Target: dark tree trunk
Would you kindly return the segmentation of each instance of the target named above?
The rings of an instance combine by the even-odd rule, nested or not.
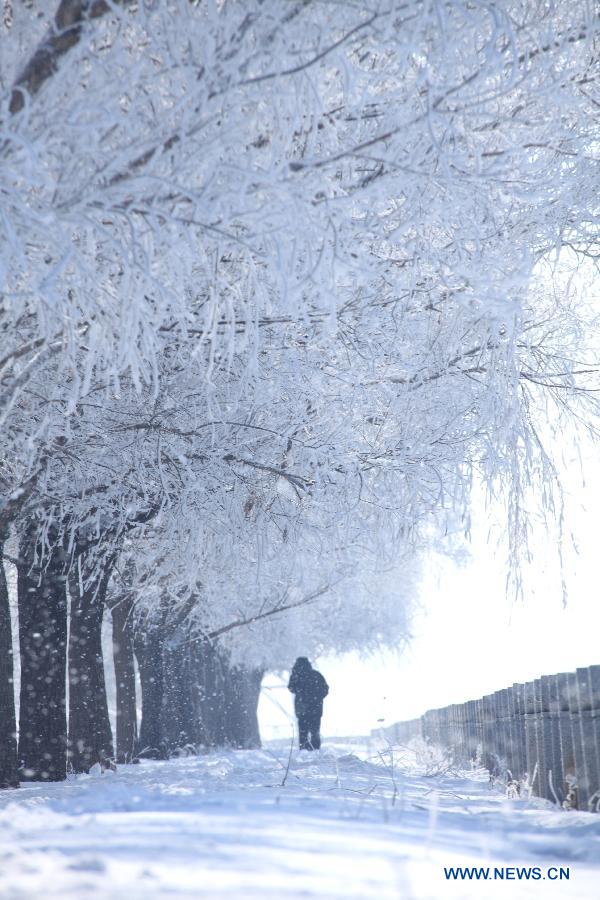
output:
[[[0,533],[0,789],[19,786],[18,774],[14,682],[14,672],[11,622],[8,590],[3,563],[3,550],[4,534]]]
[[[263,674],[263,670],[255,670],[242,667],[234,667],[229,670],[227,681],[227,696],[225,706],[225,728],[227,744],[242,749],[252,749],[261,747],[257,710]]]
[[[107,585],[110,577],[110,571],[107,567],[100,569],[96,577],[87,569],[84,558],[80,557],[71,574],[70,581],[71,606],[69,648],[69,760],[74,772],[79,773],[88,772],[94,764],[107,765],[114,755],[112,734],[108,712],[101,635]]]
[[[132,615],[134,599],[127,595],[111,608],[113,652],[116,686],[116,758],[118,763],[127,763],[131,761],[136,751],[137,741],[137,725],[136,692]]]
[[[59,781],[66,779],[66,743],[67,739],[66,704],[67,599],[66,595],[65,552],[58,542],[40,559],[35,558],[37,531],[33,528],[26,531],[21,539],[18,564],[18,598],[21,677],[18,756],[23,780]]]
[[[136,631],[134,641],[135,653],[138,663],[142,695],[142,714],[137,753],[152,758],[165,758],[166,751],[161,730],[161,714],[163,702],[163,662],[162,658],[164,637],[160,623],[148,624]]]
[[[173,612],[169,611],[168,599],[163,605],[163,632],[165,636],[163,647],[163,676],[164,682],[161,721],[161,730],[167,750],[171,754],[180,750],[196,749],[200,737],[197,705],[195,701],[196,659],[186,623],[188,616],[195,604],[195,599],[191,597]]]
[[[163,647],[163,691],[161,713],[161,734],[168,752],[171,753],[190,744],[195,744],[198,739],[198,731],[192,696],[193,684],[193,675],[189,645],[187,641],[187,630],[176,627],[168,635]]]
[[[198,645],[201,650],[197,672],[197,702],[202,734],[202,743],[208,747],[221,747],[226,745],[225,712],[225,684],[224,663],[222,657],[212,643],[208,641],[203,641]]]

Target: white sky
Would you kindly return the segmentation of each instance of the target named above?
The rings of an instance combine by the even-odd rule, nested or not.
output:
[[[575,538],[579,551],[567,553],[565,567],[568,595],[567,607],[563,608],[554,538],[540,526],[534,540],[532,560],[526,574],[525,603],[518,604],[507,594],[505,561],[495,539],[488,541],[489,522],[483,508],[474,526],[470,560],[460,568],[450,561],[434,560],[422,586],[420,601],[423,609],[414,622],[412,644],[401,658],[390,652],[365,660],[354,654],[315,661],[331,685],[323,722],[324,735],[363,734],[376,727],[381,717],[388,724],[422,714],[426,709],[475,698],[517,682],[600,662],[600,502],[600,468],[597,462],[597,448],[588,445],[584,462],[585,485],[574,456],[567,459],[567,523]],[[279,677],[267,677],[259,709],[263,738],[288,736],[293,718],[291,696]]]

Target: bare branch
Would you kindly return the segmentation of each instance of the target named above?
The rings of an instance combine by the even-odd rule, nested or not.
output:
[[[258,614],[252,616],[242,617],[226,625],[195,638],[191,639],[188,643],[195,643],[204,640],[213,640],[218,637],[235,629],[249,625],[266,618],[297,608],[307,605],[313,602],[321,597],[332,588],[329,584],[304,597],[297,601],[277,606]]]

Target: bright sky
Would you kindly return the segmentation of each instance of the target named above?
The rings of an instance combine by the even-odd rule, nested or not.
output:
[[[519,604],[506,594],[504,561],[495,541],[488,541],[489,522],[484,511],[474,523],[470,560],[461,567],[436,559],[424,580],[420,601],[423,609],[414,622],[412,646],[400,658],[391,652],[365,660],[354,654],[319,660],[315,663],[331,684],[323,722],[324,735],[364,734],[377,726],[380,718],[387,724],[421,715],[426,709],[471,699],[518,682],[600,662],[600,566],[600,468],[597,463],[597,450],[589,445],[584,462],[585,484],[574,458],[567,460],[567,520],[578,546],[578,554],[572,551],[566,555],[567,606],[563,608],[557,559],[552,537],[540,527],[534,541],[533,558],[526,576],[526,602]],[[292,698],[279,677],[268,676],[259,709],[263,737],[288,736],[293,715]]]

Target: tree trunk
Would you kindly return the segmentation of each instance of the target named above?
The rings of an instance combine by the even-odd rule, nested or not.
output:
[[[69,760],[75,773],[88,772],[96,762],[104,766],[114,757],[113,743],[107,703],[101,635],[106,593],[110,572],[106,568],[96,577],[90,577],[83,557],[79,557],[70,579],[71,608],[69,646]]]
[[[212,642],[207,640],[200,643],[201,651],[197,674],[197,697],[203,744],[208,747],[221,747],[226,745],[226,737],[224,708],[225,704],[224,670],[222,657]]]
[[[242,749],[261,748],[257,711],[263,674],[263,670],[255,670],[242,667],[229,668],[227,680],[227,700],[225,706],[225,728],[227,744]]]
[[[66,779],[66,744],[67,740],[66,699],[67,600],[66,595],[65,552],[58,542],[51,547],[41,560],[35,557],[37,530],[33,528],[26,531],[21,538],[18,565],[18,598],[21,677],[18,755],[23,780],[59,781]]]
[[[192,706],[189,655],[183,642],[178,640],[176,635],[170,635],[163,648],[163,677],[164,681],[161,714],[161,732],[169,754],[195,741]]]
[[[19,783],[18,774],[14,684],[14,677],[12,635],[8,588],[3,563],[3,546],[5,535],[0,532],[0,788],[16,787]]]
[[[164,638],[160,622],[155,625],[149,624],[135,633],[134,641],[135,653],[138,663],[142,694],[142,714],[137,753],[150,758],[165,758],[167,754],[161,731],[161,715],[163,700],[163,664],[162,657]]]
[[[132,612],[133,608],[133,598],[127,595],[112,607],[112,627],[113,655],[116,685],[116,758],[119,763],[130,763],[136,751],[137,741],[137,714]]]

